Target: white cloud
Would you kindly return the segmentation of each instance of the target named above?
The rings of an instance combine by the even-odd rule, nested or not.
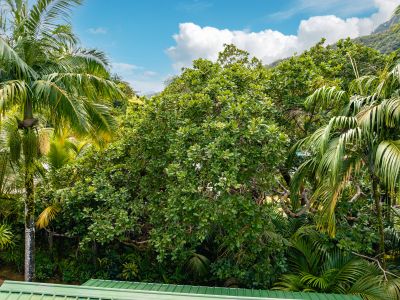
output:
[[[158,75],[158,73],[153,71],[148,70],[144,72],[143,71],[143,76],[146,77],[153,77],[157,75]]]
[[[282,58],[288,57],[296,52],[301,52],[319,41],[322,37],[326,38],[328,43],[333,43],[340,39],[349,37],[354,38],[363,35],[369,34],[377,26],[390,18],[396,6],[400,4],[400,0],[373,0],[373,4],[377,8],[377,12],[368,17],[362,18],[355,17],[343,19],[333,15],[317,16],[301,21],[298,30],[297,35],[286,35],[278,31],[268,29],[257,32],[251,32],[244,30],[234,31],[226,29],[220,29],[213,27],[201,27],[193,23],[183,23],[179,25],[179,33],[173,36],[176,45],[167,49],[167,53],[173,61],[173,65],[176,70],[186,66],[190,66],[193,60],[200,57],[213,60],[217,58],[218,52],[222,50],[225,43],[229,44],[232,43],[236,45],[240,48],[248,51],[253,55],[261,59],[267,64]],[[302,1],[302,2],[317,5],[317,1],[313,0]],[[342,0],[328,0],[328,4],[332,5],[336,2],[342,2]],[[360,1],[356,0],[359,5],[362,5]],[[372,0],[365,0],[370,3]],[[357,4],[351,1],[353,5]]]
[[[164,85],[164,81],[163,79],[155,80],[144,80],[128,79],[130,80],[126,80],[136,92],[140,95],[149,95],[157,93],[163,90],[165,86]]]
[[[164,87],[164,82],[166,77],[161,76],[156,72],[151,70],[147,70],[143,67],[133,64],[121,62],[113,62],[112,65],[112,72],[118,75],[125,81],[129,83],[135,91],[142,95],[152,94],[161,91]]]
[[[108,32],[106,28],[100,27],[96,27],[98,28],[89,28],[88,31],[89,33],[97,35],[100,34],[107,34],[107,32]]]
[[[117,74],[123,76],[128,76],[133,74],[135,70],[138,70],[143,68],[141,67],[133,64],[117,62],[116,63],[112,63],[112,71]]]
[[[301,21],[298,31],[298,41],[299,51],[307,48],[318,41],[322,37],[326,38],[328,44],[334,43],[340,39],[348,37],[353,38],[368,34],[374,29],[374,23],[369,19],[349,18],[344,20],[333,15],[323,16],[312,17],[307,20]]]
[[[392,15],[395,8],[400,4],[400,0],[374,0],[375,5],[379,8],[378,12],[372,15],[370,19],[373,23],[375,27],[384,22],[388,20]]]

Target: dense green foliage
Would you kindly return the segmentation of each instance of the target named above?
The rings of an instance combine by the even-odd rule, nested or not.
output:
[[[90,155],[76,165],[63,169],[53,178],[51,188],[44,186],[45,196],[51,198],[55,189],[60,189],[59,194],[63,209],[54,225],[59,233],[67,220],[76,226],[66,226],[68,236],[79,236],[82,243],[94,241],[100,245],[106,245],[117,240],[123,244],[141,244],[147,248],[151,247],[152,257],[162,263],[168,263],[167,274],[177,276],[176,280],[181,280],[186,268],[193,268],[193,276],[210,277],[219,280],[234,278],[250,285],[254,282],[265,285],[270,283],[273,275],[284,270],[283,248],[285,240],[276,233],[274,221],[279,219],[277,212],[271,207],[261,204],[283,157],[287,138],[273,120],[273,105],[265,93],[266,71],[258,61],[230,63],[226,65],[201,60],[194,62],[194,68],[186,70],[181,77],[174,80],[164,92],[128,113],[122,140],[101,154]]]
[[[43,105],[36,111],[38,122],[25,132],[16,130],[15,116],[23,115],[26,97],[39,98],[35,93],[36,76],[17,79],[32,86],[26,94],[6,92],[7,105],[1,120],[0,161],[0,274],[5,267],[21,274],[24,263],[24,196],[26,172],[18,157],[34,157],[30,163],[36,191],[33,203],[36,223],[36,279],[77,283],[92,278],[281,289],[296,291],[357,294],[366,299],[394,299],[400,296],[400,214],[399,210],[400,156],[399,61],[397,53],[384,54],[349,40],[344,40],[326,48],[323,41],[303,53],[268,67],[232,45],[226,45],[216,62],[200,59],[169,82],[163,92],[150,98],[136,96],[131,88],[117,77],[110,76],[106,68],[90,55],[74,60],[87,76],[97,76],[94,81],[75,82],[40,73],[47,80],[60,84],[77,106],[85,94],[102,114],[85,114],[88,130],[83,130],[68,114],[57,123],[50,116],[54,108]],[[0,94],[10,90],[8,79],[1,81]],[[107,128],[113,122],[118,122],[118,129],[112,136]],[[15,50],[12,58],[15,64],[24,70]],[[31,137],[32,133],[34,147],[25,147]],[[58,99],[56,94],[48,93],[49,100]],[[8,76],[17,76],[14,70],[7,70]],[[58,60],[63,67],[63,57],[50,56]]]

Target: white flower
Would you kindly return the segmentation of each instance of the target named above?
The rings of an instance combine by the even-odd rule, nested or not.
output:
[[[195,170],[198,171],[202,168],[202,167],[201,163],[197,163],[193,166],[195,166]]]

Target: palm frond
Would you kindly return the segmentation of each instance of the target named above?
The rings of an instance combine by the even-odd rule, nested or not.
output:
[[[119,98],[123,98],[124,96],[122,92],[114,82],[105,78],[87,73],[53,73],[47,75],[43,77],[43,80],[61,85],[70,93],[76,93],[89,99],[94,99],[99,100],[99,98],[105,97],[110,99]]]
[[[58,204],[54,204],[45,208],[41,213],[38,218],[36,222],[36,226],[40,229],[42,229],[48,227],[49,223],[56,218],[56,217],[61,210],[60,206]]]
[[[377,168],[378,173],[389,190],[394,191],[394,190],[400,179],[400,140],[395,141],[382,141],[378,146],[376,152],[375,165],[376,170]]]
[[[56,48],[59,52],[61,50],[59,49],[65,47],[65,45],[74,46],[78,44],[78,38],[74,33],[72,30],[72,26],[68,24],[64,24],[62,25],[57,25],[57,26],[49,35],[50,37],[49,42],[53,42],[55,41],[57,42],[53,44],[55,45],[50,44],[47,46],[52,47],[58,47]],[[45,39],[43,42],[47,44]]]
[[[385,284],[386,291],[391,299],[400,299],[400,278],[390,278]]]
[[[387,99],[383,101],[381,105],[385,120],[385,125],[389,128],[395,128],[399,126],[400,124],[400,98],[396,97],[396,98]]]
[[[91,125],[92,131],[96,133],[100,133],[103,132],[107,133],[111,132],[115,129],[117,124],[116,121],[112,115],[110,110],[107,106],[97,103],[85,101],[85,108],[88,115],[88,119]]]
[[[362,297],[363,299],[370,300],[393,300],[390,295],[385,288],[381,277],[377,276],[370,276],[366,275],[368,276],[364,276],[355,282],[348,291],[349,294],[357,295]]]
[[[4,248],[12,244],[13,235],[9,226],[5,224],[1,224],[3,225],[0,225],[0,249]]]
[[[305,179],[309,176],[313,176],[315,173],[319,161],[314,157],[312,157],[301,164],[293,175],[291,180],[290,183],[291,201],[293,201],[292,203],[296,201],[297,201],[300,188],[304,183]]]
[[[53,120],[54,127],[58,130],[60,123],[63,119],[68,121],[74,128],[76,130],[80,132],[87,132],[89,128],[88,117],[86,110],[81,101],[76,98],[54,82],[47,80],[37,80],[32,87],[36,99],[40,99],[41,101],[33,104],[39,106],[38,109],[50,109]]]
[[[11,80],[0,83],[0,113],[5,113],[7,106],[17,103],[23,104],[29,92],[29,88],[24,80]]]
[[[78,72],[83,69],[89,73],[95,75],[99,74],[104,75],[108,74],[109,61],[104,53],[98,50],[94,49],[86,49],[76,48],[78,49],[68,50],[67,53],[60,58],[60,63],[64,64],[68,69],[73,70],[77,70]]]
[[[9,164],[9,156],[8,152],[4,151],[0,151],[0,195],[2,195],[4,191],[5,182],[7,173],[7,169]]]
[[[210,262],[208,258],[203,255],[197,253],[193,253],[192,257],[188,260],[187,265],[186,265],[188,270],[196,277],[201,277],[207,274]]]
[[[400,281],[383,281],[383,277],[377,265],[360,258],[352,256],[338,249],[326,249],[322,252],[323,248],[318,245],[314,245],[314,242],[320,238],[314,228],[307,226],[304,231],[304,234],[297,233],[292,238],[292,247],[290,251],[290,262],[289,267],[291,273],[283,275],[278,283],[276,283],[274,289],[293,291],[310,291],[330,293],[359,295],[364,299],[396,299],[392,296],[398,294]],[[310,260],[315,267],[310,268]]]
[[[82,0],[38,0],[30,9],[29,16],[26,21],[26,27],[34,37],[39,37],[39,39],[42,34],[46,34],[48,32],[52,32],[57,25],[57,21],[61,19],[67,23],[71,13],[71,8],[82,3]]]
[[[0,38],[0,59],[8,63],[15,68],[16,73],[20,76],[24,78],[33,77],[37,77],[37,73],[30,67],[25,62],[8,44],[1,36]]]
[[[290,241],[291,246],[291,250],[289,262],[292,270],[299,272],[311,273],[315,273],[324,258],[325,253],[323,249],[318,247],[315,250],[312,246],[311,248],[309,240],[301,236],[299,238],[295,235]]]
[[[362,95],[353,95],[350,99],[349,105],[348,106],[346,110],[346,113],[350,115],[357,115],[362,108],[367,105],[372,105],[376,104],[377,100],[377,96],[374,92],[372,95],[360,96]]]
[[[302,277],[296,274],[284,274],[286,275],[282,275],[282,276],[278,282],[274,284],[274,288],[272,288],[278,290],[293,291],[303,291],[307,289],[307,288],[302,281]]]
[[[387,227],[389,228],[385,228],[385,244],[388,251],[399,252],[400,250],[400,231],[395,228],[391,227]],[[395,208],[392,208],[392,209],[396,214]]]
[[[364,106],[359,112],[356,117],[357,117],[360,128],[361,127],[367,132],[371,133],[379,131],[382,129],[385,123],[385,115],[382,109],[383,108],[381,104],[375,104],[377,105]]]
[[[329,278],[327,278],[324,276],[318,276],[311,274],[306,273],[302,273],[301,276],[301,282],[306,285],[316,290],[323,291],[328,290],[328,289],[330,285]]]
[[[343,104],[347,101],[348,97],[347,93],[335,86],[331,87],[327,86],[323,86],[315,91],[315,92],[306,99],[305,104],[306,108],[310,108],[313,107],[318,108],[325,109],[334,105]]]
[[[350,91],[357,94],[362,95],[367,95],[374,92],[376,88],[379,83],[379,77],[374,75],[367,75],[365,76],[361,76],[357,78],[351,83],[350,87]]]
[[[65,165],[72,160],[72,157],[68,149],[61,144],[56,142],[52,142],[50,145],[50,149],[48,153],[47,154],[47,159],[50,166],[52,170],[56,170],[59,169]]]
[[[397,6],[394,12],[394,16],[396,16],[400,15],[400,5],[398,6]]]

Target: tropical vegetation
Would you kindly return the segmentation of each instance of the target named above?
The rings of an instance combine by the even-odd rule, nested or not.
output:
[[[358,295],[364,299],[400,299],[400,210],[399,206],[400,160],[400,63],[398,51],[384,53],[348,39],[329,46],[323,40],[305,52],[268,66],[233,45],[226,45],[216,61],[197,59],[178,76],[171,78],[163,91],[151,97],[136,95],[132,87],[110,72],[109,61],[101,51],[81,48],[68,20],[73,7],[80,4],[80,0],[38,0],[32,4],[22,0],[7,0],[1,18],[0,53],[0,278],[5,270],[24,275],[26,280],[78,283],[94,278],[348,294]]]

